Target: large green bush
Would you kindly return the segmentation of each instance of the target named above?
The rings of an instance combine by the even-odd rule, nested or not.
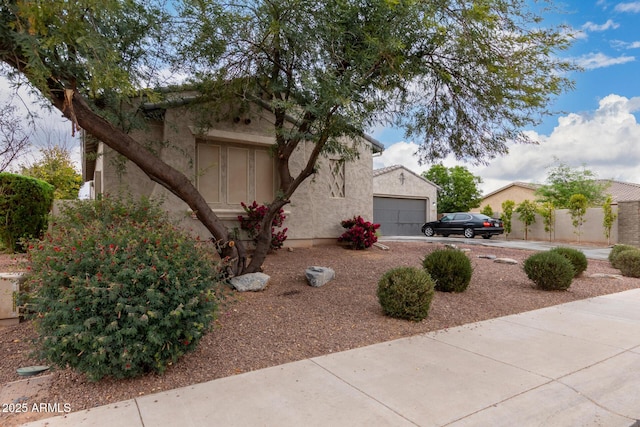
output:
[[[617,264],[617,259],[620,254],[625,251],[632,250],[640,250],[640,249],[636,247],[631,245],[621,244],[615,244],[611,250],[608,256],[609,261],[614,268],[620,268]]]
[[[640,252],[639,248],[634,250],[627,250],[622,252],[617,256],[616,263],[621,272],[623,276],[639,278],[640,276]]]
[[[28,285],[33,291],[29,311],[34,313],[41,355],[59,367],[71,366],[95,381],[105,376],[120,378],[136,376],[148,372],[162,372],[182,355],[194,349],[212,321],[216,309],[215,288],[222,278],[213,258],[189,236],[172,225],[157,204],[144,200],[140,202],[105,199],[97,202],[78,202],[64,210],[56,220],[51,232],[40,241],[32,240],[28,248],[32,273],[28,279]]]
[[[54,191],[54,187],[43,181],[34,178],[2,172],[0,176],[0,238],[7,249],[14,251],[22,251],[21,238],[41,237],[48,224],[48,215],[52,207]]]
[[[572,282],[574,275],[574,269],[570,261],[562,255],[556,252],[549,251],[535,253],[527,258],[524,263],[524,270],[528,277],[540,288],[544,290],[565,290],[569,288]]]
[[[435,282],[435,289],[439,291],[448,292],[462,292],[466,290],[471,280],[473,269],[470,261],[464,252],[454,249],[440,249],[434,251],[425,257],[423,261],[423,266]]]
[[[434,294],[434,283],[429,275],[425,271],[412,267],[400,267],[388,271],[383,275],[378,284],[377,296],[384,312],[389,316],[416,321],[420,321],[427,317],[432,299]]]
[[[557,247],[550,250],[550,252],[554,252],[559,254],[563,256],[570,261],[574,270],[574,277],[577,277],[581,274],[587,269],[588,265],[588,261],[585,255],[582,251],[573,248],[565,247]]]

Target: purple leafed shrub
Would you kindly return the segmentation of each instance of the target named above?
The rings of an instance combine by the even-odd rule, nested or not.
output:
[[[346,242],[354,249],[365,249],[370,247],[377,242],[376,230],[380,227],[380,224],[376,224],[366,221],[360,216],[355,217],[341,222],[342,227],[347,229],[338,239],[339,242]]]
[[[267,206],[263,205],[258,205],[255,200],[251,205],[241,204],[247,216],[237,216],[240,223],[240,229],[247,231],[248,237],[256,242],[261,229],[261,223],[268,210]],[[287,236],[288,227],[276,232],[276,228],[281,228],[286,217],[283,210],[281,208],[274,218],[271,225],[271,241],[270,250],[276,250],[281,249]]]

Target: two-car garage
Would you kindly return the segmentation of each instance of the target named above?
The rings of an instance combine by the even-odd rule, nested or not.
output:
[[[373,221],[380,224],[380,233],[385,236],[401,236],[420,235],[423,223],[437,218],[437,211],[435,203],[437,199],[437,186],[424,178],[399,165],[373,170]]]

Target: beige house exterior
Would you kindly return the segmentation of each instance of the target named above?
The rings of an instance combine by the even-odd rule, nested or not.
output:
[[[513,182],[484,196],[479,207],[471,210],[474,212],[479,212],[488,204],[496,215],[502,212],[502,203],[508,200],[514,201],[516,206],[526,200],[534,201],[536,198],[535,191],[540,185],[522,182]]]
[[[435,184],[401,165],[395,165],[373,170],[373,214],[374,222],[381,224],[380,233],[387,236],[398,235],[421,235],[421,226],[426,222],[437,219],[437,192],[439,187]]]
[[[272,201],[278,186],[278,177],[271,151],[275,144],[272,116],[265,110],[254,111],[252,115],[219,122],[203,131],[197,126],[195,116],[185,107],[166,108],[160,105],[147,105],[146,114],[155,118],[145,131],[138,131],[132,135],[138,142],[150,145],[160,158],[189,177],[199,190],[218,217],[232,229],[240,226],[236,218],[244,213],[240,202],[250,204],[255,200],[260,204]],[[344,231],[339,222],[357,215],[372,221],[372,156],[374,151],[382,151],[382,145],[368,136],[355,141],[346,141],[359,149],[360,157],[353,161],[344,161],[338,156],[321,157],[317,165],[318,172],[302,184],[285,207],[286,219],[284,225],[288,230],[287,246],[308,246],[328,241],[333,242]],[[135,196],[161,197],[167,210],[188,229],[203,238],[210,237],[209,233],[191,213],[185,203],[158,184],[152,181],[134,164],[123,159],[102,143],[85,139],[83,166],[85,180],[93,180],[92,197],[101,194],[120,194],[129,192]],[[299,146],[291,158],[292,174],[297,174],[303,167],[312,148],[311,143]]]

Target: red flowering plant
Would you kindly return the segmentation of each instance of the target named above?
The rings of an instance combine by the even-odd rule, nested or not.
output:
[[[364,249],[371,247],[377,240],[376,230],[381,226],[377,224],[366,221],[360,216],[355,216],[354,218],[342,221],[341,224],[343,228],[347,229],[338,239],[339,242],[347,242],[352,248],[357,250]]]
[[[61,367],[69,366],[95,381],[105,377],[124,378],[155,372],[161,373],[184,354],[195,349],[199,341],[212,324],[217,304],[216,291],[222,281],[222,276],[212,248],[198,245],[192,237],[172,224],[159,204],[145,200],[137,202],[113,199],[82,201],[64,209],[49,233],[41,240],[33,240],[28,243],[28,254],[32,270],[26,281],[31,293],[27,308],[33,317],[39,337],[37,342],[40,356]]]
[[[245,217],[241,215],[237,216],[241,229],[246,231],[249,238],[256,242],[259,234],[261,230],[261,226],[263,219],[267,212],[268,208],[264,205],[258,205],[255,200],[251,205],[241,204],[247,216]],[[276,232],[276,228],[281,228],[286,218],[281,208],[274,218],[271,225],[271,243],[270,250],[276,250],[281,249],[287,237],[288,227]]]

